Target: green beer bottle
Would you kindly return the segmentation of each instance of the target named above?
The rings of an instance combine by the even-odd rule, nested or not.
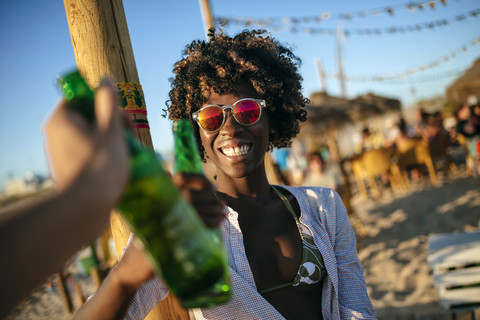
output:
[[[174,172],[179,172],[203,174],[202,161],[199,154],[195,139],[191,122],[187,119],[181,119],[173,122],[174,146]]]
[[[192,173],[203,174],[202,161],[197,147],[196,140],[194,135],[191,121],[187,119],[180,119],[173,122],[174,145],[174,171],[176,172]],[[208,290],[201,294],[206,301],[213,299],[217,300],[219,302],[228,300],[231,294],[229,275],[226,271],[223,276]],[[207,229],[212,241],[223,248],[222,238],[220,229]],[[222,258],[225,270],[228,270],[228,260],[225,253],[225,249]]]
[[[215,306],[228,300],[230,288],[226,285],[220,288],[222,293],[206,298],[205,293],[217,287],[218,279],[223,279],[228,271],[225,267],[225,252],[222,244],[216,241],[200,219],[194,208],[182,198],[180,193],[171,181],[153,151],[141,145],[131,132],[126,129],[125,137],[130,153],[130,180],[117,208],[130,225],[137,238],[141,240],[155,267],[173,293],[177,296],[184,307],[191,308],[201,308]],[[94,114],[93,93],[79,73],[75,71],[59,78],[58,82],[63,92],[68,106],[80,112],[91,122],[95,121]]]

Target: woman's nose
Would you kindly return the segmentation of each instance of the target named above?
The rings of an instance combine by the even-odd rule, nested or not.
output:
[[[236,121],[231,111],[232,110],[225,110],[225,121],[220,131],[221,134],[227,135],[231,135],[235,133],[240,129],[241,129],[241,125]]]

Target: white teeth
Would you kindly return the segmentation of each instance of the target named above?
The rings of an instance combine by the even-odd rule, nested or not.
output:
[[[248,153],[251,147],[248,145],[243,145],[239,147],[230,147],[222,148],[222,152],[226,155],[231,157],[235,156],[239,156],[244,155]]]

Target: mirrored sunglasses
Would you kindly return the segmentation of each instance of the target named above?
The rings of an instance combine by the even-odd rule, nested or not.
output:
[[[192,113],[192,117],[204,131],[213,132],[220,130],[224,123],[226,118],[225,110],[230,109],[235,120],[239,123],[245,126],[249,126],[258,122],[262,114],[262,110],[266,105],[265,100],[261,99],[245,98],[237,101],[232,105],[225,105],[221,106],[217,105],[208,105],[203,107],[196,112]]]

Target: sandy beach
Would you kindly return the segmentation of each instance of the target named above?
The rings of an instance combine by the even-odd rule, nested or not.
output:
[[[370,296],[380,319],[451,319],[451,314],[439,306],[427,258],[428,235],[437,233],[478,230],[480,226],[480,181],[466,175],[461,164],[457,173],[448,175],[444,172],[439,172],[439,186],[432,186],[427,178],[423,178],[412,184],[409,192],[393,194],[389,189],[384,189],[381,200],[363,199],[357,194],[352,200],[354,213],[351,217],[353,225],[362,224],[366,235],[358,238],[359,256],[364,266],[367,285]],[[67,312],[57,288],[55,280],[52,291],[45,285],[38,288],[31,297],[17,307],[9,319],[71,319],[72,315]],[[81,286],[85,296],[93,294],[95,289],[89,276],[80,275],[77,264],[73,260],[66,268]],[[75,293],[71,295],[75,302]]]
[[[357,197],[352,200],[356,215],[353,219],[359,219],[364,227],[367,235],[358,239],[359,256],[364,266],[368,291],[380,319],[392,319],[392,315],[397,319],[451,319],[451,314],[438,305],[438,300],[427,259],[428,238],[431,234],[478,230],[480,226],[480,181],[467,176],[460,166],[458,173],[446,177],[440,173],[440,185],[433,187],[426,178],[413,184],[407,194],[393,194],[386,191],[380,201],[367,200]]]
[[[58,283],[55,276],[51,276],[44,284],[32,292],[31,296],[16,307],[7,319],[30,320],[69,320],[73,318],[73,313],[68,312],[66,306],[58,288]],[[64,274],[70,274],[72,278],[81,288],[84,297],[86,298],[95,293],[96,288],[91,277],[83,273],[75,259],[72,259],[66,266],[64,270]],[[67,289],[71,296],[71,300],[75,311],[82,305],[79,301],[79,297],[74,290],[72,281],[67,281]],[[49,283],[51,280],[51,286]]]

